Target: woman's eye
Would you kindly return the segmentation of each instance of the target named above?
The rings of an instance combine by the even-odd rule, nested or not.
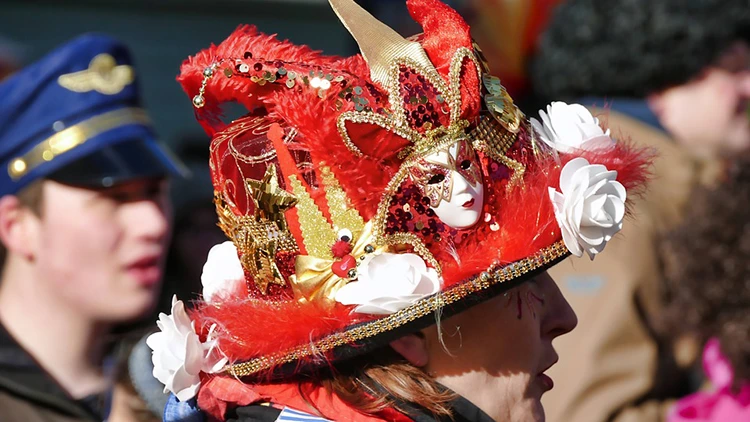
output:
[[[468,160],[463,160],[460,164],[460,168],[464,170],[469,170],[467,169],[471,168],[472,164],[471,160],[466,159]]]
[[[437,184],[443,182],[445,179],[445,175],[441,174],[435,174],[428,180],[428,184]]]

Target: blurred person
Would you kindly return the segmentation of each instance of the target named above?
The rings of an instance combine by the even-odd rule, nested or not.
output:
[[[633,215],[637,218],[595,263],[571,259],[551,271],[582,321],[578,331],[556,343],[565,364],[551,371],[561,387],[544,398],[551,422],[660,421],[665,417],[671,399],[691,391],[688,368],[699,352],[687,343],[675,343],[668,333],[659,333],[654,324],[662,309],[659,292],[663,275],[655,240],[680,220],[686,207],[692,205],[691,192],[694,185],[712,184],[721,173],[724,159],[750,147],[750,125],[747,112],[750,95],[750,10],[747,0],[705,0],[689,2],[678,0],[568,0],[557,8],[540,43],[532,68],[534,88],[545,98],[561,98],[600,108],[593,111],[603,119],[614,137],[625,134],[641,145],[655,149],[660,154],[653,167],[654,180],[647,193],[635,206]],[[545,111],[553,122],[562,106],[555,103]]]
[[[583,232],[564,223],[579,205],[586,207],[590,221],[582,230],[614,234],[621,228],[628,194],[633,198],[643,185],[650,155],[626,142],[612,142],[597,125],[603,142],[572,153],[537,144],[531,128],[474,47],[467,23],[450,7],[436,0],[409,0],[406,5],[424,33],[405,39],[350,0],[331,0],[332,7],[357,42],[363,54],[345,58],[331,57],[240,25],[227,39],[185,60],[178,79],[194,105],[196,117],[210,136],[210,166],[220,227],[230,240],[211,248],[202,274],[203,294],[190,310],[174,297],[171,313],[159,315],[159,331],[146,339],[153,352],[154,374],[171,393],[164,415],[169,422],[191,417],[235,421],[433,421],[544,421],[540,398],[554,386],[546,371],[558,361],[551,340],[572,330],[577,320],[546,270],[571,253],[596,255],[608,242],[588,243]],[[244,105],[248,114],[224,124],[221,108],[230,102]],[[575,194],[583,183],[598,185],[587,193]]]
[[[113,354],[117,362],[114,372],[114,382],[111,409],[106,422],[156,422],[161,421],[163,412],[168,396],[163,390],[163,386],[152,376],[153,366],[151,360],[150,350],[145,343],[146,336],[151,333],[143,330],[133,330],[124,338],[118,339],[117,347]]]
[[[171,300],[174,295],[185,298],[198,299],[201,291],[201,276],[204,263],[211,247],[223,240],[225,235],[217,225],[215,207],[212,202],[213,187],[208,166],[209,156],[206,135],[181,137],[177,139],[175,153],[189,170],[190,177],[173,180],[170,187],[170,197],[174,212],[173,234],[167,254],[162,291],[158,303],[159,311],[168,311],[171,307]],[[153,368],[150,351],[145,342],[148,332],[152,331],[152,324],[146,327],[139,324],[138,329],[130,331],[125,338],[119,338],[112,407],[108,422],[149,422],[161,419],[168,395],[164,393],[162,384],[152,376]]]
[[[142,318],[153,309],[160,287],[163,263],[170,230],[167,176],[182,173],[182,168],[157,141],[146,111],[140,105],[136,76],[127,47],[103,35],[84,35],[63,45],[0,84],[0,155],[2,162],[0,177],[0,238],[5,250],[0,291],[0,407],[3,421],[102,421],[109,408],[112,365],[104,361],[113,327]]]
[[[16,71],[21,67],[22,53],[20,47],[14,43],[0,36],[0,81],[6,78]]]
[[[750,287],[750,213],[747,208],[750,197],[750,159],[745,156],[734,162],[723,183],[714,189],[701,188],[693,196],[693,204],[687,211],[683,222],[666,236],[663,247],[665,259],[664,293],[666,306],[665,317],[666,327],[676,335],[695,335],[704,347],[702,363],[708,385],[705,390],[679,400],[670,413],[669,422],[725,422],[750,421]]]
[[[211,247],[224,240],[225,236],[216,223],[216,213],[213,201],[213,187],[208,166],[209,159],[208,136],[187,136],[180,138],[176,148],[176,153],[190,171],[191,177],[175,181],[171,186],[171,197],[174,208],[174,232],[169,248],[165,270],[164,291],[160,300],[160,310],[168,311],[171,307],[171,297],[175,294],[183,298],[197,298],[201,291],[201,276],[203,267]]]

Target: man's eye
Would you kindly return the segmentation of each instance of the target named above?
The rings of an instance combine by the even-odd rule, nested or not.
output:
[[[472,164],[471,160],[470,160],[466,159],[468,160],[463,160],[460,164],[460,168],[464,170],[467,170],[471,168]]]
[[[428,180],[428,184],[438,184],[444,181],[445,179],[445,175],[441,174],[435,174]]]

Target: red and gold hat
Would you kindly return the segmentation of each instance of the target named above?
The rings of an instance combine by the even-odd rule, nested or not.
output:
[[[408,0],[409,11],[425,32],[406,40],[350,0],[330,0],[332,7],[360,45],[362,54],[347,58],[332,57],[257,32],[253,27],[241,26],[222,43],[202,51],[185,61],[178,79],[193,102],[197,118],[211,136],[211,166],[219,224],[232,242],[213,248],[203,273],[204,297],[188,315],[178,300],[171,316],[161,314],[161,331],[150,338],[156,364],[155,374],[181,399],[193,397],[203,376],[239,376],[255,382],[290,379],[376,348],[405,334],[434,324],[437,311],[446,317],[507,290],[550,267],[571,253],[595,255],[621,227],[625,211],[625,189],[638,189],[644,182],[649,155],[623,142],[614,142],[584,107],[553,102],[540,121],[526,119],[487,68],[463,18],[438,0]],[[227,124],[221,122],[221,106],[232,101],[246,106],[248,114]],[[187,351],[167,351],[163,343],[177,338]]]

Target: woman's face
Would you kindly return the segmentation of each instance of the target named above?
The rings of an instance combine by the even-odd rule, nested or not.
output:
[[[459,142],[424,157],[413,169],[411,177],[420,188],[424,196],[430,198],[430,206],[440,220],[451,228],[462,229],[469,228],[478,222],[481,216],[483,204],[484,194],[481,169],[476,155],[468,140],[460,140]]]
[[[428,356],[425,370],[440,382],[476,405],[497,421],[544,421],[544,411],[541,404],[541,396],[553,387],[552,381],[544,372],[558,361],[558,357],[552,345],[553,339],[572,330],[578,323],[574,312],[550,276],[546,272],[505,294],[473,307],[441,323],[442,344],[439,337],[437,325],[425,330],[425,344]]]

